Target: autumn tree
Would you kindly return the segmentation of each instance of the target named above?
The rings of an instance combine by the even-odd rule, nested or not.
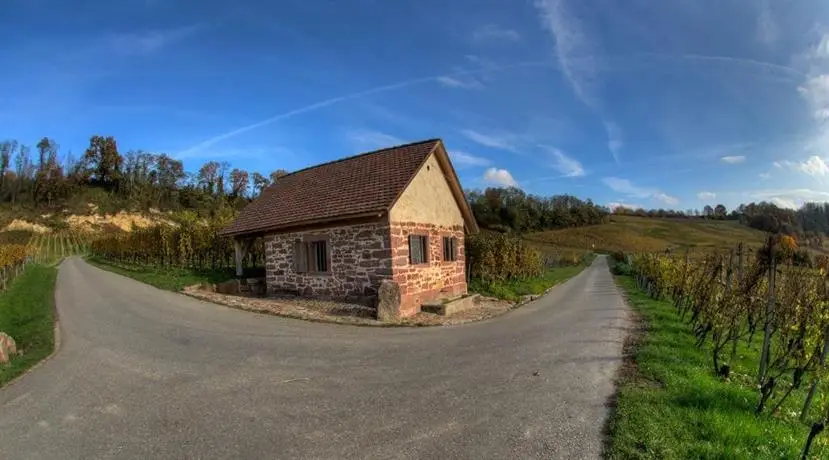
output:
[[[220,162],[217,171],[217,187],[216,194],[219,198],[226,196],[226,180],[230,166],[228,162],[224,161]]]
[[[244,197],[247,195],[249,184],[249,175],[247,171],[235,168],[230,172],[231,186],[231,191],[230,198],[234,200],[240,197]]]
[[[282,169],[278,169],[270,173],[270,179],[271,183],[275,183],[281,178],[289,174],[286,170]]]
[[[85,153],[82,161],[86,178],[109,189],[116,189],[121,178],[121,170],[123,159],[118,151],[116,142],[113,137],[105,137],[96,135],[91,137],[90,144]]]
[[[12,204],[15,204],[24,190],[24,186],[26,182],[31,180],[34,172],[34,168],[30,159],[30,148],[24,145],[19,148],[15,161],[15,180],[12,189],[11,198]]]
[[[264,190],[270,185],[270,180],[259,172],[253,172],[252,179],[254,192],[257,196],[261,195]]]
[[[64,187],[64,177],[63,170],[59,162],[57,153],[59,148],[56,143],[47,137],[43,137],[36,146],[38,153],[38,163],[36,169],[32,191],[33,193],[33,199],[35,203],[47,203],[50,207],[58,196],[62,195]]]
[[[709,205],[705,205],[703,209],[703,214],[705,218],[710,218],[714,215],[714,211],[713,207]]]
[[[199,170],[197,177],[198,184],[202,187],[204,191],[211,195],[215,193],[218,180],[219,169],[220,167],[219,163],[215,161],[209,161],[202,166]]]
[[[4,193],[6,190],[6,180],[9,169],[11,163],[11,159],[17,149],[17,142],[8,140],[0,143],[0,193]]]

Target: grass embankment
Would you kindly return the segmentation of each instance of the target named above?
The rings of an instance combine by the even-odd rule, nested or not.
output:
[[[204,270],[185,269],[168,267],[136,266],[127,266],[115,264],[102,259],[89,256],[86,260],[91,264],[102,269],[113,272],[162,289],[177,292],[190,285],[204,283],[219,283],[234,278],[234,272],[228,269]]]
[[[502,281],[485,282],[482,280],[474,278],[470,280],[469,290],[485,296],[498,298],[511,301],[518,301],[523,295],[536,295],[543,294],[546,290],[555,285],[563,282],[571,278],[579,273],[590,264],[580,264],[582,265],[569,266],[554,268],[550,269],[540,277]]]
[[[759,246],[764,242],[767,235],[763,232],[740,224],[735,221],[721,221],[698,219],[682,219],[652,218],[629,216],[613,216],[611,222],[604,224],[547,231],[530,234],[524,237],[528,243],[542,250],[591,250],[594,244],[596,252],[640,252],[661,251],[668,248],[715,249],[731,249],[741,242]]]
[[[13,356],[9,363],[0,365],[0,387],[12,380],[52,353],[54,349],[54,289],[57,272],[57,268],[37,265],[28,265],[21,276],[14,281],[6,292],[0,293],[0,331],[5,332],[15,339],[17,347],[21,354]]]
[[[713,375],[710,354],[708,347],[698,348],[689,326],[679,318],[671,302],[654,300],[638,290],[630,277],[618,277],[619,283],[629,295],[629,303],[641,317],[646,328],[633,350],[634,365],[625,367],[621,378],[616,409],[609,423],[609,442],[606,457],[612,459],[765,459],[799,458],[809,429],[797,420],[803,395],[791,397],[776,415],[753,415],[759,393],[753,383],[757,370],[753,364],[759,362],[759,339],[752,347],[740,346],[729,382]],[[816,439],[810,454],[812,458],[829,458],[829,438],[824,434]],[[810,413],[816,416],[822,410],[817,403]]]

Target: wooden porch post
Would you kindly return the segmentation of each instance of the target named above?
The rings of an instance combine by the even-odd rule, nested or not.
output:
[[[235,263],[236,265],[236,274],[237,278],[241,278],[243,274],[243,263],[244,259],[251,247],[253,242],[253,238],[238,238],[234,238]]]
[[[244,258],[242,243],[239,238],[235,238],[234,241],[235,258],[236,270],[236,274],[237,278],[241,278],[243,274],[243,256]]]

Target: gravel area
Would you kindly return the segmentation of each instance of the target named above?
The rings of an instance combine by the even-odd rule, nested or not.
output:
[[[314,321],[356,325],[385,327],[394,326],[432,326],[460,324],[488,319],[502,314],[516,307],[514,303],[493,298],[482,297],[477,307],[448,316],[422,312],[412,317],[402,319],[396,322],[381,322],[375,319],[375,309],[356,304],[297,297],[260,297],[222,294],[203,290],[194,286],[183,289],[183,293],[189,296],[221,305],[249,311]]]

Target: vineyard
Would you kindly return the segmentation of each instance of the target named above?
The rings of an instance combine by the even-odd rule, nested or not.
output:
[[[28,240],[27,247],[27,251],[33,262],[46,265],[57,263],[65,257],[76,255],[82,255],[88,253],[90,242],[93,238],[89,235],[83,233],[67,231],[47,234],[35,234]]]
[[[221,224],[207,224],[199,222],[186,222],[178,226],[160,224],[131,232],[114,234],[97,239],[90,244],[90,254],[109,263],[125,266],[150,266],[204,270],[222,269],[235,267],[235,255],[232,238],[217,235]],[[262,240],[258,238],[253,244],[243,262],[246,268],[264,267],[264,246]]]
[[[757,252],[751,253],[741,245],[727,253],[710,253],[695,257],[689,255],[647,254],[623,258],[617,256],[615,271],[633,275],[639,288],[655,299],[670,298],[680,318],[690,325],[698,346],[709,351],[710,371],[720,379],[756,388],[754,411],[757,417],[787,415],[796,423],[812,422],[803,442],[803,459],[807,458],[815,438],[822,432],[829,418],[829,375],[826,361],[829,354],[829,279],[825,260],[819,261],[823,268],[813,269],[796,267],[793,263],[796,246],[790,237],[771,237]],[[760,348],[759,358],[753,363],[750,375],[736,374],[735,368],[743,349]]]

